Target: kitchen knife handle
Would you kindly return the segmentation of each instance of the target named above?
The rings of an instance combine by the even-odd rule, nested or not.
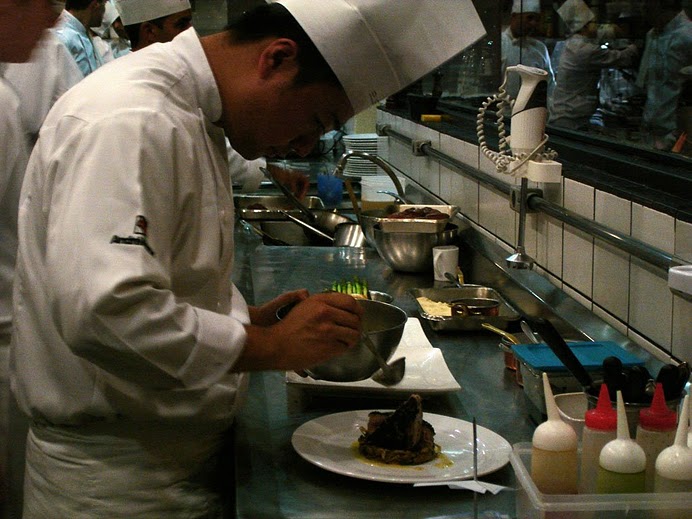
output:
[[[527,318],[532,329],[538,333],[559,359],[578,381],[583,386],[587,388],[592,386],[593,380],[576,356],[566,343],[552,323],[546,319],[540,318]]]

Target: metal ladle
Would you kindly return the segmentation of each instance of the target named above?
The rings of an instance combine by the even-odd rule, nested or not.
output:
[[[403,379],[405,372],[405,357],[398,359],[390,364],[387,364],[380,354],[367,333],[363,332],[361,335],[361,340],[375,357],[381,369],[372,376],[373,380],[383,385],[387,386],[396,385]]]

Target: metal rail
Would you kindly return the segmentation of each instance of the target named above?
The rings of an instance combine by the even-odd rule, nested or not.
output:
[[[527,203],[530,209],[542,212],[578,229],[600,239],[613,246],[649,264],[667,272],[670,267],[688,263],[683,260],[662,250],[583,217],[545,199],[538,195],[534,194],[529,196]],[[494,177],[490,176],[451,157],[433,148],[428,144],[424,144],[419,147],[421,152],[449,168],[469,176],[509,197],[511,193],[511,186]],[[408,145],[413,146],[413,139],[392,129],[388,125],[378,126],[378,133],[391,137]]]

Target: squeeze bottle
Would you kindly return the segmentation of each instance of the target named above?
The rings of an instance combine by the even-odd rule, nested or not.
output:
[[[645,452],[647,461],[646,469],[645,492],[652,492],[654,487],[655,465],[657,457],[662,450],[672,445],[676,434],[677,414],[666,406],[663,387],[662,383],[656,383],[654,395],[650,407],[640,410],[639,415],[639,422],[636,432],[636,441]]]
[[[603,448],[599,457],[599,466],[596,485],[596,492],[600,494],[625,493],[633,493],[644,492],[645,483],[646,456],[643,450],[630,436],[624,403],[621,391],[617,391],[617,438],[607,443]]]
[[[578,439],[576,433],[572,427],[561,420],[550,385],[547,374],[543,371],[543,383],[548,420],[538,426],[533,434],[532,447],[531,476],[539,491],[548,494],[577,494],[578,461],[577,454]]]
[[[655,477],[654,492],[692,492],[692,450],[687,444],[689,413],[689,394],[685,398],[675,438],[673,445],[662,450],[655,462]]]
[[[585,411],[585,425],[582,435],[582,450],[579,486],[579,493],[596,493],[596,477],[598,472],[600,452],[607,443],[616,438],[617,424],[617,413],[612,407],[607,385],[603,383],[600,388],[599,397],[595,408]]]

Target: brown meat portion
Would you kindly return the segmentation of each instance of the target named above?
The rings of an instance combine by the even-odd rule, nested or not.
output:
[[[442,219],[449,218],[449,215],[430,207],[425,207],[421,208],[417,207],[413,207],[393,214],[387,215],[387,218],[394,219],[433,219],[437,220]]]
[[[366,430],[359,439],[359,451],[365,456],[371,459],[376,459],[385,463],[414,464],[423,463],[432,459],[436,456],[434,441],[434,428],[422,419],[422,398],[418,395],[412,395],[405,403],[392,413],[373,412],[369,414],[369,421]]]

